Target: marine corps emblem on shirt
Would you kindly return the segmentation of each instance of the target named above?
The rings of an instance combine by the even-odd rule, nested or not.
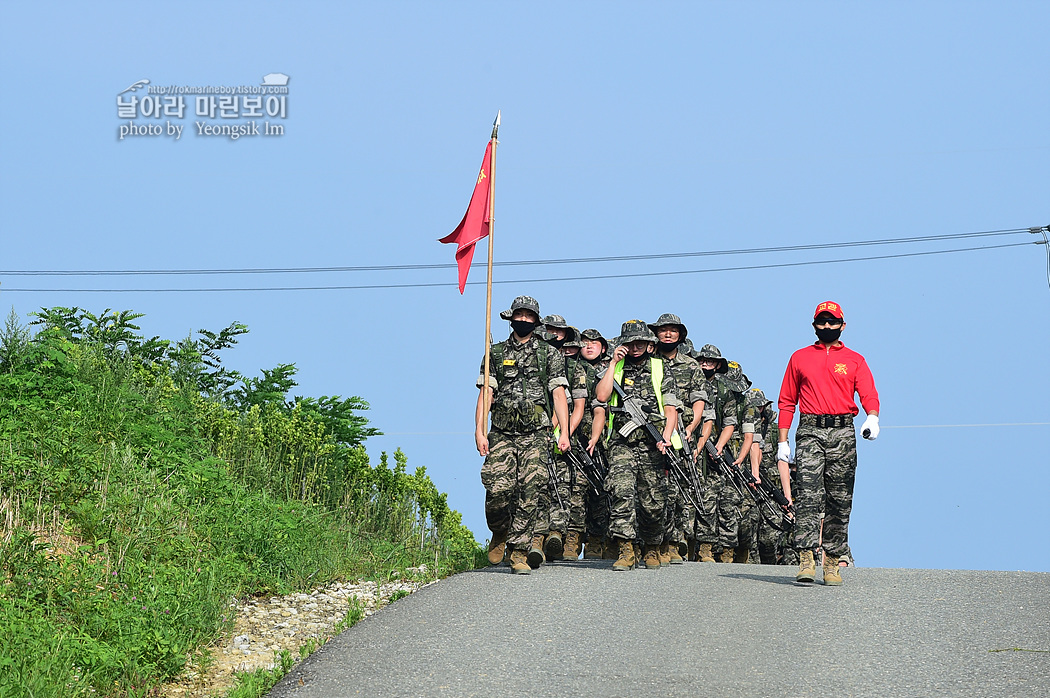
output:
[[[835,364],[834,370],[836,374],[847,375],[847,365],[842,363],[837,363],[839,364]]]

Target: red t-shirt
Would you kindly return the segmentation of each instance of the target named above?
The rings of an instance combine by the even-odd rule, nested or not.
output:
[[[778,428],[790,428],[797,403],[802,413],[811,414],[859,414],[853,393],[858,394],[866,413],[877,412],[879,408],[879,399],[872,374],[863,356],[841,344],[827,348],[818,342],[793,353],[786,369],[779,396]]]

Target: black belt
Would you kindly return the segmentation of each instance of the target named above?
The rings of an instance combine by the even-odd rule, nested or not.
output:
[[[821,428],[832,428],[853,427],[853,415],[849,414],[828,415],[800,414],[800,425],[813,426]]]

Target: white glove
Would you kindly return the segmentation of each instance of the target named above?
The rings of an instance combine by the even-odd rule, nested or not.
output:
[[[790,448],[789,443],[785,441],[786,442],[779,442],[777,450],[777,461],[789,461],[790,455]]]
[[[879,417],[873,414],[869,414],[862,425],[861,432],[863,438],[870,440],[874,440],[877,438],[880,431],[879,422]]]

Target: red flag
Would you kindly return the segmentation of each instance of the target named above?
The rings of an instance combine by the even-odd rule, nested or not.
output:
[[[461,222],[452,233],[438,241],[442,243],[456,243],[458,247],[455,255],[458,266],[459,290],[463,294],[476,243],[490,234],[490,186],[492,141],[490,140],[486,148],[482,166],[467,210]]]

